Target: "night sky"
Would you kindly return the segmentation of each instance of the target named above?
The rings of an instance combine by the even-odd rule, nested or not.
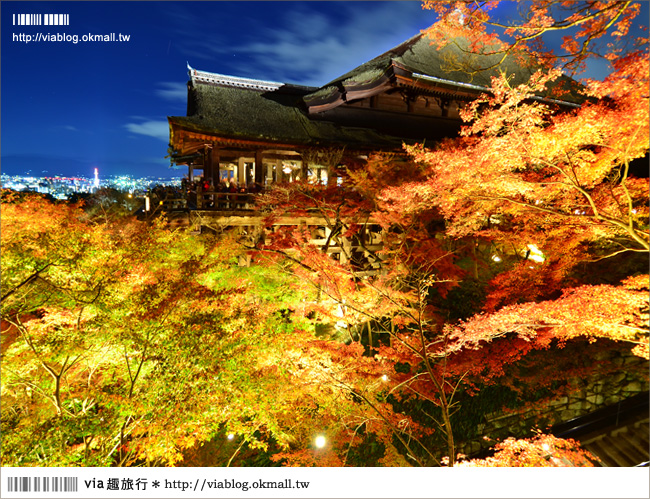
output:
[[[167,153],[168,141],[167,115],[186,115],[187,63],[198,69],[225,74],[317,86],[322,85],[413,36],[434,22],[434,13],[422,10],[419,2],[15,2],[2,2],[1,84],[1,167],[3,173],[42,176],[91,176],[96,166],[102,175],[129,174],[137,176],[180,176],[186,171],[170,169]],[[38,34],[65,37],[114,33],[131,36],[128,42],[107,42],[21,41],[21,36]],[[69,26],[13,26],[13,14],[30,14],[69,14]]]
[[[42,176],[92,176],[95,167],[99,168],[100,176],[122,174],[138,176],[183,176],[185,169],[171,169],[167,155],[168,142],[167,116],[186,115],[187,63],[199,70],[280,82],[321,86],[411,37],[435,22],[434,12],[422,10],[420,1],[212,2],[25,2],[1,1],[1,172]],[[14,14],[48,14],[69,14],[69,26],[14,26]],[[128,41],[82,41],[83,35],[110,35],[130,37]],[[606,71],[604,63],[593,63],[588,76],[602,77]],[[505,19],[515,14],[515,1],[498,7]],[[640,19],[648,19],[648,3],[643,2]],[[39,33],[49,40],[35,41]],[[53,41],[57,36],[71,41]],[[29,35],[34,41],[24,42]]]

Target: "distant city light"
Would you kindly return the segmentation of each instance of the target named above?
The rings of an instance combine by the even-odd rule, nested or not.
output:
[[[69,199],[76,194],[90,194],[97,190],[93,172],[92,177],[54,175],[47,173],[41,177],[36,177],[29,175],[8,175],[4,173],[0,174],[0,182],[4,188],[20,191],[30,191],[49,195],[57,199],[64,200]],[[181,177],[175,177],[159,178],[151,177],[135,178],[127,176],[106,176],[101,179],[101,186],[115,189],[119,191],[131,194],[133,198],[144,198],[152,187],[159,186],[181,187]]]

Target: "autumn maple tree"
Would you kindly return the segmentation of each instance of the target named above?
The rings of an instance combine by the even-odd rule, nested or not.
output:
[[[457,451],[465,437],[459,430],[464,403],[495,387],[511,394],[568,393],[570,376],[582,376],[592,365],[553,372],[563,350],[589,343],[620,344],[640,358],[648,359],[648,179],[634,166],[649,153],[647,40],[628,40],[639,8],[632,2],[557,2],[540,0],[521,4],[521,20],[504,23],[498,17],[500,2],[425,2],[439,13],[440,21],[430,29],[433,48],[460,41],[465,59],[447,63],[472,74],[497,68],[500,61],[536,62],[537,71],[528,83],[514,86],[506,73],[493,78],[491,88],[462,109],[463,133],[432,146],[409,145],[403,155],[372,154],[364,164],[349,163],[342,185],[316,185],[302,181],[276,185],[259,198],[258,209],[266,212],[265,229],[196,235],[168,228],[163,219],[140,221],[95,199],[83,204],[52,202],[36,196],[2,192],[2,396],[3,464],[11,466],[250,464],[304,466],[399,465],[537,466],[590,465],[593,460],[572,442],[545,435],[503,440],[489,459],[464,461]],[[609,60],[612,72],[604,79],[572,83],[562,71],[576,76],[592,56]],[[534,376],[507,379],[524,362],[534,363]],[[331,173],[343,154],[321,152]],[[561,50],[551,50],[548,36],[565,36]],[[488,55],[494,66],[473,66],[476,54]],[[326,440],[320,449],[313,443],[317,434]]]
[[[349,391],[353,396],[360,399],[379,416],[389,431],[384,433],[383,443],[388,447],[391,438],[396,439],[418,465],[441,462],[419,438],[428,433],[411,422],[407,438],[403,438],[404,428],[391,424],[392,410],[385,397],[422,398],[441,408],[442,417],[437,431],[443,432],[451,455],[455,455],[450,416],[454,409],[453,400],[454,385],[439,368],[433,369],[427,346],[438,329],[440,317],[428,301],[429,290],[434,287],[443,295],[465,273],[454,264],[452,253],[430,236],[423,220],[399,217],[394,213],[377,211],[372,196],[380,180],[389,182],[377,166],[383,161],[379,158],[359,171],[349,173],[354,182],[354,190],[344,187],[335,188],[301,183],[277,186],[263,198],[262,207],[272,206],[272,223],[285,213],[320,220],[325,229],[319,245],[310,230],[291,227],[276,230],[250,248],[258,259],[273,259],[289,263],[284,271],[291,271],[303,283],[317,292],[317,299],[302,309],[333,325],[332,337],[354,345],[365,345],[365,355],[356,357],[353,363],[356,374],[353,378],[332,376],[330,382]],[[394,366],[396,362],[414,366],[414,372],[396,373]],[[372,230],[382,233],[381,249],[372,247]],[[385,393],[365,393],[366,387],[377,385],[379,379]],[[345,352],[347,347],[337,346],[336,351]]]
[[[502,335],[539,336],[542,346],[554,337],[560,345],[574,337],[605,338],[630,343],[636,355],[648,359],[648,295],[647,255],[638,260],[636,266],[626,266],[621,258],[634,261],[634,254],[646,255],[649,249],[647,157],[649,140],[648,89],[649,78],[647,38],[628,39],[630,27],[640,8],[631,2],[526,2],[522,22],[501,23],[490,13],[500,2],[430,2],[424,6],[437,9],[443,19],[429,30],[434,47],[464,39],[462,50],[469,56],[455,68],[473,73],[493,69],[508,58],[543,64],[527,84],[512,86],[506,73],[492,79],[491,91],[469,104],[460,113],[467,124],[459,138],[449,139],[430,149],[419,146],[406,148],[422,173],[413,183],[387,187],[378,196],[387,208],[415,216],[436,211],[444,216],[447,234],[453,238],[474,238],[493,270],[483,313],[446,327],[455,349],[480,348]],[[540,95],[563,100],[567,89],[555,84],[565,69],[579,74],[590,57],[600,56],[608,60],[613,71],[602,81],[583,80],[581,104],[540,99]],[[588,270],[607,258],[617,262],[609,283],[596,285]],[[566,33],[561,51],[552,51],[544,43],[546,35],[561,31]],[[472,67],[461,63],[478,61],[471,54],[489,55],[495,66]],[[632,167],[635,160],[646,167]]]
[[[477,59],[469,57],[461,61],[454,61],[456,67],[475,73],[496,68],[511,55],[527,62],[534,60],[548,68],[558,67],[572,74],[578,74],[584,71],[590,59],[599,58],[609,60],[616,59],[629,50],[631,30],[640,12],[639,2],[614,0],[597,2],[585,2],[558,0],[540,0],[517,4],[498,0],[488,1],[465,0],[455,1],[434,1],[424,0],[423,8],[436,11],[440,19],[428,30],[437,47],[454,44],[469,56],[476,54],[495,56],[492,60],[476,65]],[[499,8],[511,10],[506,19],[499,18]],[[555,49],[558,39],[562,42],[560,47]],[[642,44],[645,40],[632,40]],[[471,60],[473,64],[466,64]]]
[[[405,147],[411,161],[389,156],[373,156],[363,168],[350,167],[334,214],[350,209],[382,227],[387,247],[379,254],[383,275],[368,280],[351,265],[311,264],[322,254],[309,244],[311,237],[286,228],[275,240],[298,266],[306,282],[317,282],[352,323],[369,320],[391,339],[389,347],[380,350],[379,358],[418,367],[414,374],[394,377],[416,396],[449,407],[439,396],[454,393],[462,379],[474,385],[482,369],[472,367],[471,353],[498,342],[501,356],[490,359],[496,374],[534,349],[560,348],[574,338],[605,339],[629,344],[634,354],[646,359],[648,342],[647,255],[649,249],[647,176],[637,164],[648,156],[648,59],[646,38],[627,39],[640,6],[629,2],[526,2],[520,23],[503,24],[489,14],[500,2],[428,2],[424,6],[438,10],[442,20],[429,30],[434,48],[457,42],[466,57],[450,68],[475,73],[495,69],[508,58],[539,68],[528,83],[513,86],[507,73],[493,78],[491,89],[464,107],[460,114],[467,124],[458,138],[445,139],[433,147],[415,146]],[[482,313],[444,325],[444,296],[472,274],[477,281],[487,280]],[[562,73],[578,74],[592,56],[608,60],[612,71],[603,81],[583,80],[580,85]],[[273,206],[290,208],[293,202],[321,213],[325,205],[312,194],[298,202],[306,188],[288,185]],[[330,239],[345,251],[346,244],[339,236],[355,237],[354,225],[345,225],[346,219],[330,214]],[[548,35],[566,33],[561,51],[548,49]],[[594,274],[611,260],[606,281]],[[438,296],[417,299],[424,287]],[[481,67],[470,65],[477,60],[493,62]],[[391,296],[383,308],[377,298]]]
[[[509,260],[510,266],[493,278],[487,304],[490,311],[518,302],[555,298],[564,289],[578,283],[577,268],[588,262],[649,252],[647,171],[644,179],[631,169],[633,161],[648,157],[648,59],[646,39],[634,40],[627,52],[621,52],[622,41],[639,7],[628,2],[577,3],[567,2],[531,2],[521,7],[529,11],[522,24],[501,25],[488,14],[500,2],[427,3],[444,17],[431,31],[434,45],[453,43],[454,37],[439,37],[441,26],[473,41],[466,50],[508,57],[531,55],[548,62],[527,83],[512,87],[506,74],[493,78],[492,90],[466,106],[460,114],[467,123],[459,138],[449,139],[432,148],[408,147],[408,152],[424,172],[425,178],[403,186],[389,186],[378,195],[392,209],[412,214],[429,212],[433,208],[445,217],[446,233],[455,238],[476,237],[495,262]],[[612,39],[606,55],[613,70],[603,81],[583,80],[583,102],[578,106],[537,99],[539,95],[554,96],[550,84],[560,77],[560,67],[569,63],[576,68],[593,55],[592,45],[608,34]],[[565,43],[566,53],[556,54],[540,44],[543,35],[575,27],[581,30]],[[500,39],[495,32],[488,33],[487,26],[504,28]],[[583,36],[583,51],[571,50]],[[569,9],[572,15],[557,17]],[[623,326],[621,339],[628,334]],[[504,37],[511,40],[496,43]]]
[[[349,386],[370,397],[383,390],[380,364],[363,356],[363,348],[324,342],[315,336],[306,303],[314,300],[317,292],[271,266],[240,267],[241,245],[236,236],[197,238],[189,233],[169,230],[161,219],[146,223],[131,218],[88,215],[79,205],[49,202],[36,194],[20,199],[6,190],[3,194],[2,231],[3,464],[24,466],[53,465],[173,465],[197,458],[203,448],[210,449],[211,465],[233,465],[262,456],[293,465],[342,465],[358,463],[358,448],[378,440],[381,450],[373,459],[386,459],[386,464],[405,463],[391,440],[395,434],[407,436],[415,431],[385,403],[370,407],[356,402]],[[318,450],[313,443],[317,435],[327,436],[327,446]]]

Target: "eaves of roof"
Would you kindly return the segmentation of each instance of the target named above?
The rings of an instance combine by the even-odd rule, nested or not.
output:
[[[216,138],[253,142],[257,143],[282,144],[303,147],[340,147],[345,146],[353,149],[364,150],[370,148],[399,149],[402,143],[402,139],[381,134],[371,129],[340,126],[332,122],[321,120],[311,120],[303,110],[301,98],[305,90],[280,87],[274,91],[266,92],[255,89],[220,85],[195,81],[190,87],[188,95],[191,113],[184,117],[168,117],[170,124],[184,129]]]
[[[365,63],[327,84],[319,89],[304,96],[303,100],[310,113],[316,113],[337,107],[345,102],[378,94],[393,86],[414,86],[425,92],[435,92],[446,91],[467,96],[490,91],[491,78],[501,71],[510,76],[514,85],[526,82],[537,69],[534,64],[521,65],[512,58],[508,58],[495,69],[474,74],[452,67],[486,67],[498,62],[499,56],[470,54],[461,40],[440,50],[435,49],[424,34],[419,34],[396,47]],[[571,107],[577,106],[582,100],[576,91],[563,99],[552,99],[540,94],[538,99]],[[577,84],[568,78],[563,78],[574,90]]]

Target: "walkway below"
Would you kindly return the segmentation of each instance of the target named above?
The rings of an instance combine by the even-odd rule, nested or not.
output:
[[[564,438],[572,438],[579,441],[583,447],[602,460],[602,465],[608,467],[630,467],[642,465],[647,465],[650,460],[650,418],[649,401],[650,393],[645,392],[584,416],[555,426],[552,431],[556,436]]]

